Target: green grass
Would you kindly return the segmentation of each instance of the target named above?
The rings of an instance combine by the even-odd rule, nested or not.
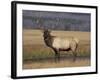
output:
[[[23,59],[25,60],[27,60],[30,59],[28,60],[33,59],[37,59],[46,58],[53,57],[55,55],[52,53],[43,51],[41,52],[34,51],[36,52],[26,53],[25,51],[23,54]]]
[[[29,46],[31,45],[26,45],[25,47],[24,45],[23,54],[23,59],[24,63],[26,61],[32,61],[39,60],[43,59],[54,58],[55,55],[52,49],[49,48],[42,45],[38,45],[32,46],[33,45]],[[90,50],[86,48],[88,47],[83,47],[81,48],[82,47],[78,48],[76,52],[77,52],[77,56],[80,56],[83,57],[81,56],[86,57],[90,56]],[[73,57],[73,55],[71,51],[67,52],[68,51],[61,51],[60,53],[62,58],[64,56],[69,57],[67,56]]]

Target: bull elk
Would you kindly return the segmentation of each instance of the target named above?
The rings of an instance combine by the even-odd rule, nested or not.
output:
[[[78,45],[78,41],[79,42],[77,38],[73,37],[65,37],[65,38],[54,36],[50,34],[52,32],[50,30],[46,29],[43,30],[43,35],[44,41],[46,45],[47,46],[51,48],[52,48],[55,53],[55,61],[60,61],[60,51],[72,51],[73,55],[73,61],[77,60],[76,59],[77,54],[76,51]]]

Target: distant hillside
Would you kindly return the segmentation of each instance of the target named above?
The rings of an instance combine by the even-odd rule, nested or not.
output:
[[[39,11],[23,10],[23,28],[32,29],[40,29],[42,27],[55,30],[60,30],[75,31],[88,31],[92,30],[90,28],[90,23],[91,25],[90,20],[91,20],[90,17],[91,17],[90,14],[84,13],[75,13],[59,12],[53,12]]]

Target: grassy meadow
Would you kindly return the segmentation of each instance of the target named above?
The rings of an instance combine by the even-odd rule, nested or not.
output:
[[[90,47],[90,32],[73,31],[52,31],[51,34],[56,36],[63,37],[69,37],[73,36],[78,38],[79,40],[79,45],[77,51],[77,57],[78,55],[77,59],[78,58],[76,62],[74,62],[72,61],[73,55],[70,51],[68,52],[64,51],[60,52],[61,54],[61,61],[59,63],[55,63],[54,58],[54,54],[53,50],[46,46],[43,39],[43,34],[41,30],[40,30],[24,29],[23,32],[23,69],[27,69],[42,68],[63,67],[71,67],[86,66],[90,66],[90,54],[91,56],[90,52],[91,54],[90,50],[91,52]]]

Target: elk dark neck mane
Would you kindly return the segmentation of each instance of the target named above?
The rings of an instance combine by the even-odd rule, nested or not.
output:
[[[44,40],[45,44],[49,47],[52,47],[53,39],[54,36],[53,36],[49,33],[42,35],[44,36]]]

